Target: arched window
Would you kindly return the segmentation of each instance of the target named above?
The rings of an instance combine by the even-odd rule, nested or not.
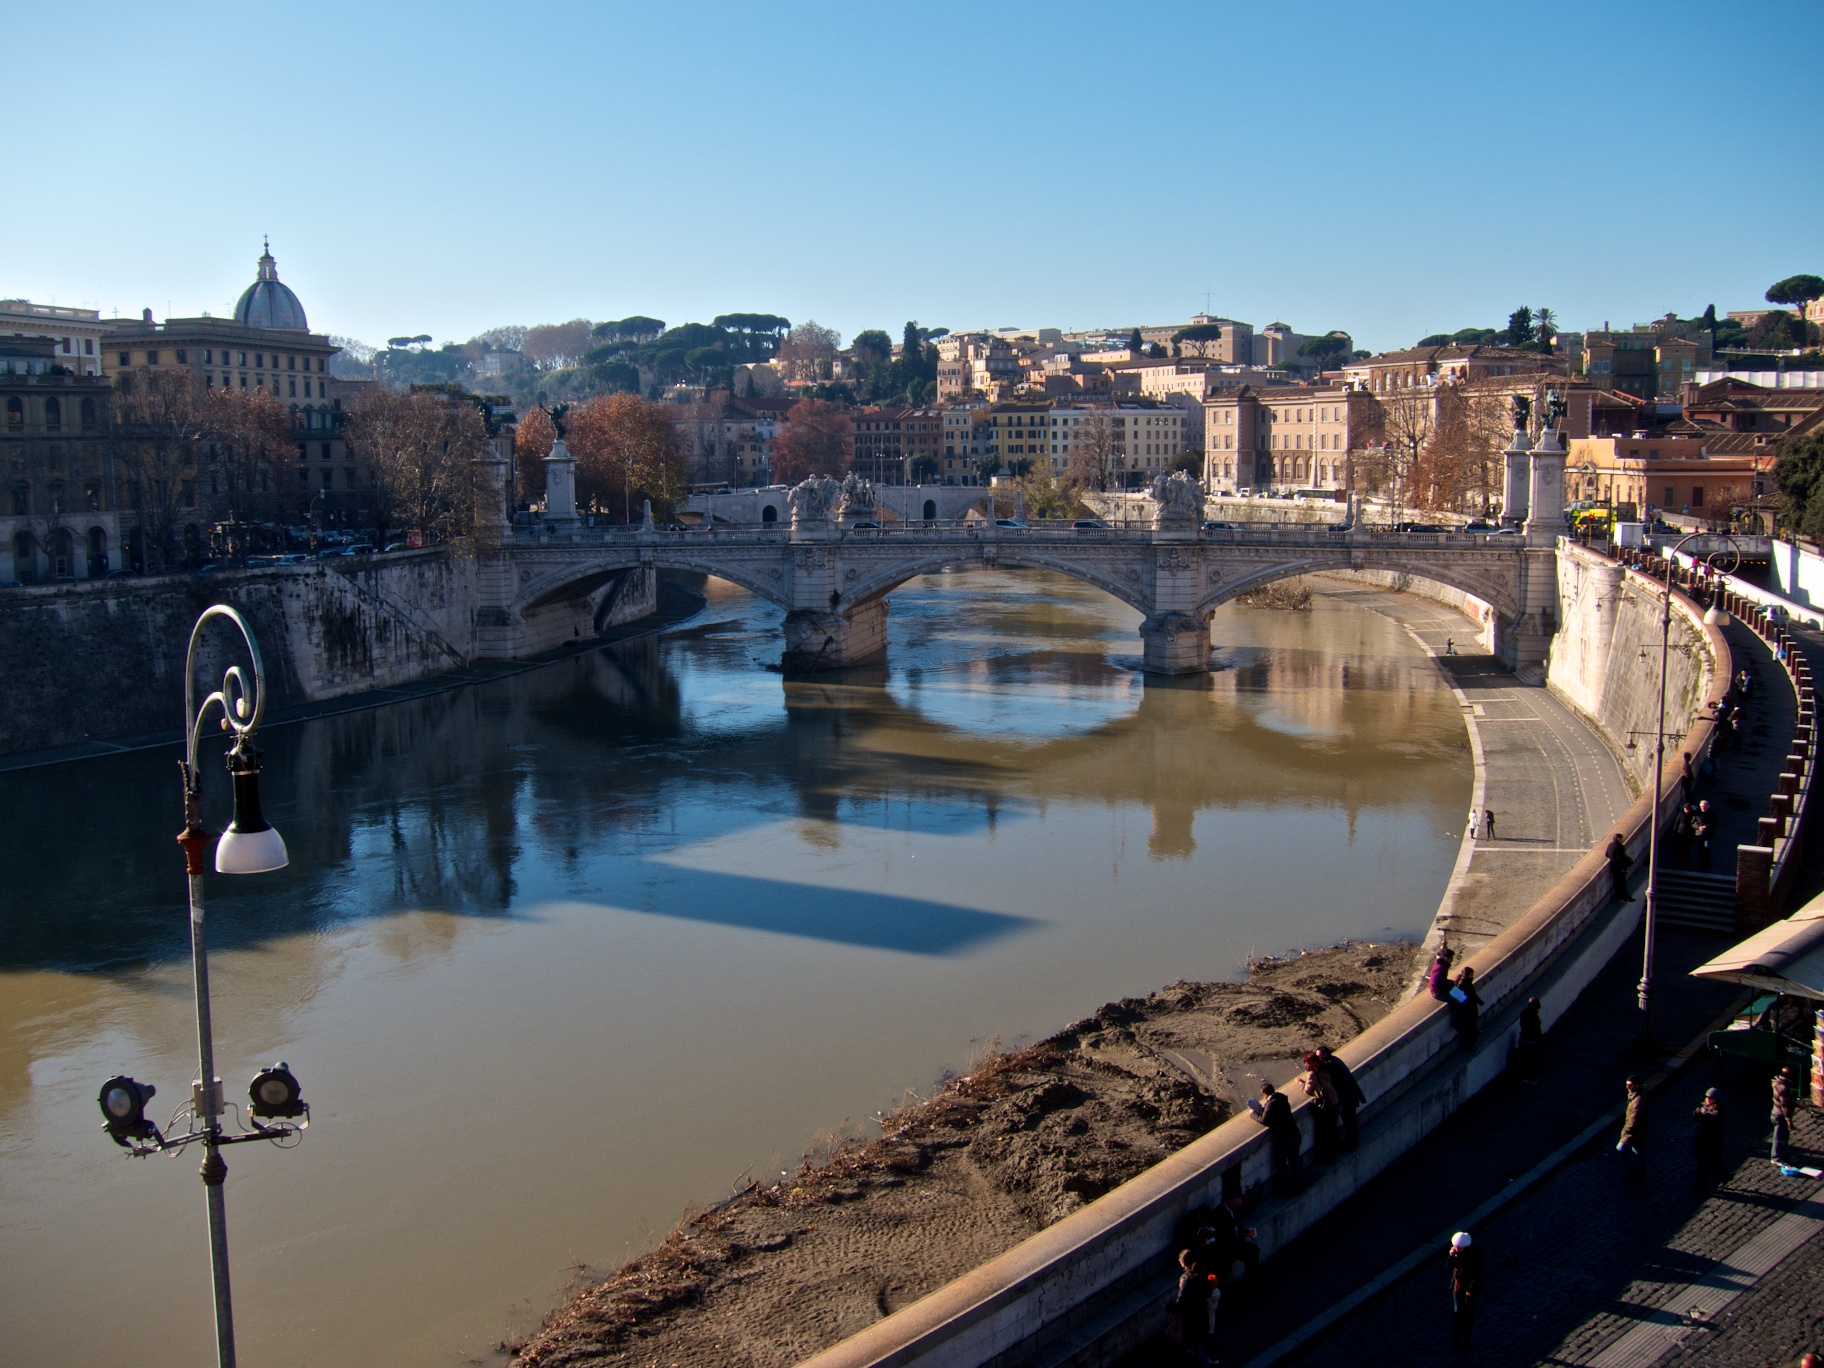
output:
[[[18,517],[28,516],[30,512],[30,495],[29,486],[22,482],[14,485],[12,489],[10,502],[12,515]]]
[[[50,512],[54,515],[60,515],[66,511],[65,504],[65,487],[62,481],[53,481],[48,488],[50,507]]]
[[[6,399],[6,426],[9,431],[18,431],[24,428],[24,408],[22,400],[17,396]]]
[[[923,518],[927,521],[935,521],[937,517],[937,508],[935,500],[928,499],[924,501],[923,510]]]
[[[80,401],[79,410],[79,424],[82,431],[94,431],[97,424],[96,406],[92,398],[85,397]]]
[[[50,551],[53,577],[57,579],[74,578],[75,545],[73,536],[67,528],[59,528],[52,535]]]
[[[44,402],[44,415],[45,427],[49,430],[60,430],[62,425],[62,409],[60,400],[55,397],[47,397]]]
[[[769,504],[762,508],[761,519],[762,523],[766,525],[776,524],[778,517],[777,507]]]
[[[89,578],[98,578],[106,575],[109,569],[107,556],[108,544],[106,530],[98,525],[90,528],[87,534],[88,574]]]

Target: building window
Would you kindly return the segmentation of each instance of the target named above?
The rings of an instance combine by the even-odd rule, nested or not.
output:
[[[159,362],[159,352],[156,350],[148,350],[146,354],[146,364],[149,366],[156,366]]]
[[[326,461],[332,459],[332,451],[330,443],[323,443],[321,446],[321,459]]]
[[[256,369],[264,369],[264,354],[256,353],[254,364]]]
[[[9,397],[6,402],[6,426],[9,431],[21,431],[24,426],[24,408],[22,400],[17,397]]]
[[[1692,488],[1692,494],[1691,507],[1700,508],[1704,506],[1704,487],[1700,485],[1694,485]]]
[[[187,349],[178,349],[176,352],[176,360],[178,364],[187,364]]]
[[[296,356],[289,356],[286,358],[287,362],[287,370],[296,370]]]
[[[60,400],[52,396],[44,401],[44,417],[45,427],[49,430],[60,430],[62,425],[62,412]]]
[[[295,379],[288,381],[289,387],[289,397],[293,398],[297,397],[297,389]]]
[[[84,354],[92,356],[95,354],[94,339],[84,339]]]
[[[239,376],[239,388],[244,391],[248,388],[248,376],[244,373]]]
[[[118,364],[122,367],[127,367],[130,363],[130,357],[129,353],[123,351],[118,354]]]
[[[244,351],[238,352],[238,365],[244,367],[247,363],[247,355]]]
[[[82,431],[94,431],[96,427],[96,410],[94,400],[86,397],[80,400],[79,411],[79,423]]]

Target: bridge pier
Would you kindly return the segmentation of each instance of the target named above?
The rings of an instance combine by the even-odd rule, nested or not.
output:
[[[838,669],[875,662],[885,655],[888,602],[884,597],[872,599],[843,610],[793,609],[784,620],[786,643],[781,667],[792,672],[811,672]]]
[[[1208,622],[1194,613],[1170,611],[1150,615],[1140,626],[1143,649],[1142,667],[1148,673],[1180,675],[1208,670],[1211,645]]]

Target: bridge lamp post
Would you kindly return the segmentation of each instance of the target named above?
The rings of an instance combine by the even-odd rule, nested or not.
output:
[[[202,1145],[201,1177],[205,1186],[219,1368],[233,1368],[236,1360],[226,1234],[224,1185],[227,1169],[219,1151],[226,1145],[266,1139],[286,1148],[300,1140],[310,1113],[296,1078],[283,1062],[261,1071],[249,1085],[248,1130],[226,1133],[220,1120],[225,1111],[221,1081],[216,1077],[204,918],[204,855],[213,835],[202,824],[197,755],[203,723],[212,709],[220,709],[219,726],[234,735],[227,761],[233,784],[234,818],[214,849],[218,874],[258,874],[284,868],[289,861],[283,838],[263,819],[258,786],[260,758],[251,741],[264,713],[265,687],[261,656],[245,620],[231,607],[216,604],[203,611],[191,633],[185,668],[185,759],[180,763],[185,825],[177,840],[184,852],[188,883],[199,1072],[186,1108],[189,1125],[185,1134],[167,1138],[144,1113],[156,1089],[121,1074],[105,1082],[98,1099],[109,1137],[136,1157],[180,1150],[194,1143]],[[220,617],[238,629],[251,663],[251,681],[238,663],[226,669],[221,687],[195,704],[194,681],[199,642],[208,623]]]
[[[1641,1039],[1644,1045],[1653,1042],[1652,985],[1658,911],[1657,880],[1665,756],[1666,731],[1665,721],[1673,574],[1677,553],[1693,539],[1714,534],[1692,533],[1682,538],[1667,551],[1661,615],[1662,632],[1653,772],[1653,804],[1650,816],[1648,862],[1644,920],[1643,969],[1637,988],[1637,1005],[1641,1015]],[[1707,626],[1722,627],[1730,621],[1728,615],[1713,600],[1702,617]],[[1740,553],[1733,539],[1725,537],[1733,560],[1731,570],[1740,565]],[[1716,550],[1704,559],[1711,566],[1726,553]]]

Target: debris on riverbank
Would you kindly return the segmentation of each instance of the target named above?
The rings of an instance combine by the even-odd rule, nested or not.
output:
[[[651,1251],[634,1259],[608,1280],[572,1295],[528,1341],[500,1346],[522,1368],[599,1368],[659,1364],[683,1368],[785,1368],[934,1290],[1129,1179],[1227,1119],[1264,1077],[1284,1083],[1314,1044],[1344,1042],[1386,1013],[1401,995],[1417,952],[1413,945],[1345,942],[1335,947],[1255,963],[1245,983],[1178,982],[1145,997],[1113,1002],[1048,1039],[1012,1052],[994,1052],[969,1074],[944,1082],[933,1096],[884,1115],[879,1138],[843,1144],[774,1185],[753,1185],[714,1208],[688,1216]]]
[[[1241,595],[1238,600],[1243,606],[1282,611],[1310,611],[1314,593],[1304,579],[1300,578],[1273,582]]]

